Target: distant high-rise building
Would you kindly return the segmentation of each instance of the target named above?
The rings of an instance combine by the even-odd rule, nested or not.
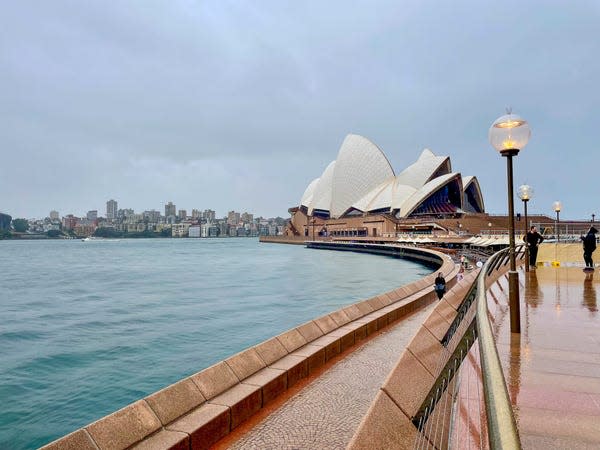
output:
[[[125,208],[127,209],[119,209],[116,216],[117,218],[122,220],[132,216],[135,214],[133,209],[129,208]]]
[[[178,216],[180,220],[185,220],[187,217],[187,210],[183,209],[182,209],[178,211]]]
[[[110,220],[113,220],[117,218],[118,205],[117,201],[116,201],[112,199],[106,203],[106,218]]]
[[[54,210],[52,210],[51,212],[50,210],[49,218],[53,221],[59,220],[59,212]]]
[[[165,216],[167,217],[172,216],[176,216],[176,204],[175,206],[172,202],[168,202],[165,206]]]
[[[98,211],[96,210],[91,210],[87,212],[86,217],[89,221],[96,221],[98,217]]]
[[[197,219],[201,218],[201,212],[197,209],[192,209],[192,219]]]
[[[11,224],[12,218],[9,214],[0,213],[0,230],[7,230],[9,229]]]
[[[208,209],[206,211],[205,209],[202,215],[202,218],[206,220],[207,222],[211,223],[215,222],[216,215],[215,211]]]
[[[245,223],[249,223],[253,222],[253,214],[245,212],[241,215],[241,221]]]
[[[227,219],[227,224],[230,225],[237,225],[240,221],[240,213],[234,211],[230,211],[228,214]]]
[[[144,219],[145,219],[152,223],[158,223],[160,220],[160,212],[155,210],[150,210],[152,211],[144,211],[143,215]]]

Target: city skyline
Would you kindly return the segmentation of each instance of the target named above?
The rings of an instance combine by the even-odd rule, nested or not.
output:
[[[314,3],[284,4],[277,2],[241,5],[218,2],[120,3],[55,1],[50,4],[26,0],[5,5],[0,30],[2,163],[0,167],[0,209],[16,217],[40,217],[52,209],[79,214],[98,209],[111,197],[140,211],[155,208],[171,199],[188,209],[207,206],[223,215],[227,209],[251,210],[262,216],[286,216],[288,208],[299,204],[299,194],[314,174],[334,159],[345,135],[353,133],[369,137],[388,154],[392,167],[404,167],[426,148],[449,157],[464,171],[478,177],[489,213],[506,214],[505,162],[487,142],[488,127],[509,106],[531,123],[532,139],[515,160],[515,185],[530,184],[536,193],[529,205],[532,212],[552,214],[552,201],[561,200],[565,217],[584,219],[600,211],[600,205],[585,195],[595,174],[596,120],[600,103],[600,61],[592,55],[600,54],[600,5],[587,1],[484,4],[466,1],[434,6],[422,2]]]
[[[177,204],[170,201],[166,203],[160,208],[139,209],[135,208],[131,208],[127,205],[123,207],[119,207],[119,202],[111,198],[109,201],[116,201],[117,205],[116,212],[121,211],[132,211],[136,214],[142,214],[150,212],[156,212],[161,214],[159,215],[166,218],[165,207],[168,203],[172,203],[176,208],[176,213],[172,215],[178,216],[180,211],[186,211],[186,217],[194,218],[193,212],[196,211],[202,213],[210,211],[216,219],[226,219],[231,212],[238,212],[234,209],[230,209],[225,213],[220,213],[210,208],[201,208],[197,207],[191,208],[180,208]],[[116,218],[116,213],[114,217],[109,217],[108,212],[106,208],[87,209],[84,211],[72,212],[74,211],[62,211],[57,208],[52,208],[45,214],[37,216],[20,216],[12,214],[10,211],[0,211],[0,213],[8,214],[14,219],[19,218],[30,219],[43,219],[45,218],[56,219],[70,215],[77,217],[90,219],[89,214],[95,212],[97,213],[97,218],[112,219]],[[288,216],[287,211],[285,215],[273,216],[265,216],[253,213],[246,209],[241,209],[238,215],[249,214],[257,218],[261,217],[266,219],[279,217],[284,218]],[[53,213],[58,214],[55,218]]]

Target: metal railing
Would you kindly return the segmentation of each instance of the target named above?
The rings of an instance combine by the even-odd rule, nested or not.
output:
[[[483,386],[484,400],[487,420],[489,443],[491,449],[520,449],[521,445],[510,400],[489,318],[486,293],[486,279],[492,272],[496,266],[495,259],[505,261],[508,253],[508,248],[497,253],[486,262],[477,280],[477,298],[476,327],[478,336]],[[521,251],[525,246],[519,246]]]
[[[485,406],[485,414],[479,410],[476,415],[481,416],[485,415],[487,427],[487,443],[490,449],[520,449],[521,445],[508,392],[490,323],[487,303],[486,284],[488,278],[508,264],[508,248],[496,253],[486,261],[477,278],[460,305],[456,317],[441,341],[447,352],[443,352],[437,368],[437,378],[413,420],[413,424],[417,427],[419,434],[415,442],[414,448],[448,448],[452,437],[450,431],[452,417],[456,408],[448,407],[448,398],[453,399],[450,403],[455,404],[459,389],[461,368],[474,343],[478,343],[482,382],[481,386],[483,394],[478,406],[483,402]],[[524,258],[524,246],[520,245],[516,250],[516,257],[520,259]],[[480,429],[480,448],[484,448],[483,433]],[[467,388],[472,382],[468,378]]]

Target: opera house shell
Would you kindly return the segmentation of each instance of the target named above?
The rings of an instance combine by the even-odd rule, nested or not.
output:
[[[298,210],[307,216],[325,220],[356,216],[367,216],[377,214],[385,214],[397,219],[403,219],[419,217],[451,217],[468,213],[484,213],[484,203],[479,184],[475,176],[462,176],[457,172],[453,172],[449,156],[438,156],[428,149],[423,150],[417,161],[396,175],[386,156],[374,143],[359,135],[349,134],[344,140],[339,151],[337,158],[326,167],[321,176],[310,183],[302,196]]]

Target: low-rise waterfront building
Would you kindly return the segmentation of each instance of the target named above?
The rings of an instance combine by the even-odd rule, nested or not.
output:
[[[177,224],[172,224],[171,230],[172,232],[172,237],[186,237],[188,236],[188,232],[190,225],[189,223],[181,223]]]
[[[94,233],[97,227],[95,225],[80,223],[73,228],[74,233],[78,236],[81,237],[85,237],[92,236]]]
[[[62,225],[65,230],[72,230],[76,227],[79,222],[80,219],[71,214],[66,215],[68,216],[63,217],[62,221]]]
[[[201,226],[199,225],[193,225],[188,228],[188,237],[193,238],[200,238],[201,236]]]

